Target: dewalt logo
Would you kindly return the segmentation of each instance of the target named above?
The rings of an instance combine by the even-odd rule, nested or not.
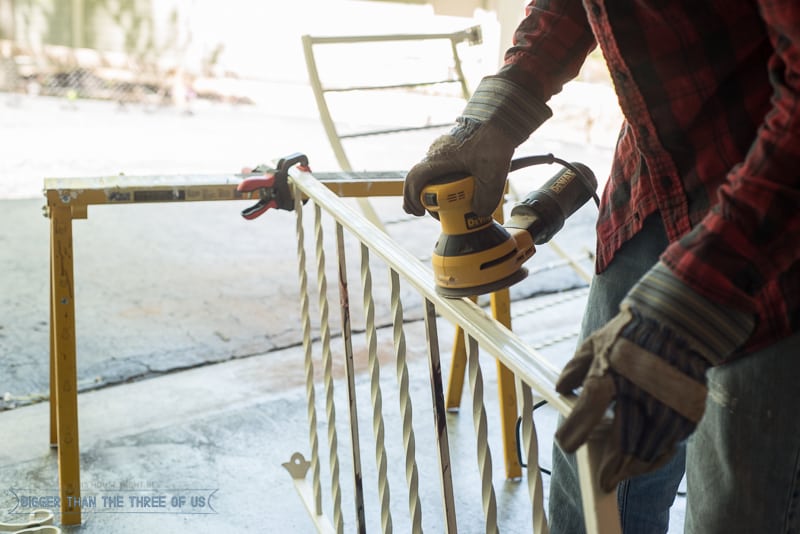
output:
[[[489,224],[492,220],[492,216],[478,216],[471,212],[466,214],[465,215],[465,225],[468,230],[471,230]]]
[[[550,188],[551,191],[556,194],[560,193],[563,189],[567,187],[570,183],[576,176],[574,172],[568,169],[554,182]]]

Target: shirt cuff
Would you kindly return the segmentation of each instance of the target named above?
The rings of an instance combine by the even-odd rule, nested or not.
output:
[[[528,93],[521,87],[512,81],[496,76],[488,76],[482,79],[467,104],[462,116],[464,118],[484,122],[491,122],[508,134],[514,141],[518,145],[525,141],[531,133],[552,116],[552,111],[546,104]]]

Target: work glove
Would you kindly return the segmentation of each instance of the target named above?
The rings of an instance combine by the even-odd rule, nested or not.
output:
[[[556,384],[558,393],[566,395],[583,386],[571,413],[556,432],[556,440],[564,451],[573,452],[587,440],[612,405],[614,411],[610,435],[604,446],[599,465],[599,483],[604,491],[612,491],[620,481],[657,469],[675,454],[677,445],[691,434],[703,415],[707,393],[705,376],[707,369],[724,361],[748,338],[755,324],[754,315],[721,307],[693,291],[681,281],[663,264],[659,263],[644,276],[622,301],[619,314],[585,340],[563,370]]]
[[[500,203],[514,150],[540,125],[553,114],[544,103],[533,97],[513,82],[497,76],[488,76],[481,81],[452,130],[434,141],[421,161],[412,167],[405,180],[403,208],[408,213],[418,216],[424,215],[425,210],[420,201],[421,190],[430,182],[439,177],[454,173],[467,173],[475,178],[475,193],[473,199],[473,211],[480,216],[491,215]]]

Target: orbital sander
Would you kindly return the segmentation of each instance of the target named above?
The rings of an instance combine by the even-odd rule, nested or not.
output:
[[[591,170],[581,163],[570,163],[548,154],[515,159],[511,162],[510,171],[533,165],[558,163],[564,168],[547,181],[540,189],[534,190],[512,208],[508,221],[502,226],[490,216],[478,216],[472,210],[475,180],[472,176],[458,173],[440,177],[424,187],[421,193],[421,204],[440,221],[442,231],[435,245],[432,261],[437,293],[450,298],[470,297],[503,289],[523,280],[529,272],[521,265],[535,254],[535,246],[548,242],[563,226],[566,219],[592,198],[599,203],[596,193],[597,181]]]

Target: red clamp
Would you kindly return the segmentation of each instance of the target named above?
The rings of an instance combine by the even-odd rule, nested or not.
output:
[[[280,209],[290,211],[294,210],[294,202],[288,182],[288,170],[295,165],[301,170],[306,172],[310,171],[307,157],[300,153],[296,153],[279,160],[276,170],[260,165],[252,169],[243,169],[242,174],[253,174],[244,179],[237,187],[237,191],[244,193],[251,193],[258,190],[260,199],[256,204],[245,209],[241,213],[244,218],[250,220],[254,219],[270,209]]]

